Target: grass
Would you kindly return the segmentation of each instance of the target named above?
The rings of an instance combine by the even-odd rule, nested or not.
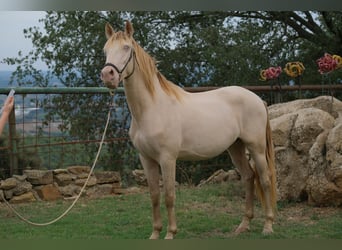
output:
[[[255,212],[255,218],[252,222],[250,232],[235,236],[232,232],[239,223],[244,210],[243,188],[239,185],[222,184],[196,188],[178,187],[176,211],[179,232],[176,236],[177,239],[290,239],[342,239],[342,208],[334,208],[330,207],[322,208],[312,207],[304,203],[294,203],[278,202],[278,213],[274,227],[275,233],[269,236],[263,236],[261,233],[263,225],[263,213],[258,203]],[[35,227],[22,222],[13,215],[4,204],[0,204],[0,239],[147,239],[151,232],[151,212],[149,196],[147,192],[120,196],[113,196],[95,199],[81,199],[66,217],[54,224],[46,227]],[[15,204],[16,209],[35,222],[44,222],[52,219],[60,214],[70,205],[71,201],[58,201],[54,202],[37,202],[26,204]],[[166,229],[166,212],[163,204],[162,211],[164,223]],[[162,236],[166,233],[164,229]]]

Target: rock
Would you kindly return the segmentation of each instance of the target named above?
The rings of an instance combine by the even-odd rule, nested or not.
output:
[[[5,199],[5,195],[3,191],[3,190],[0,189],[0,202],[4,201],[2,200]]]
[[[320,97],[309,99],[301,99],[285,103],[281,103],[269,106],[268,108],[269,112],[269,119],[272,120],[283,115],[297,112],[299,110],[307,108],[314,108],[319,109],[326,112],[330,114],[336,119],[339,115],[341,102],[335,98],[332,99],[331,96],[320,96]]]
[[[88,174],[89,173],[91,168],[88,166],[71,166],[67,168],[68,171],[73,174],[78,175],[84,173]]]
[[[303,153],[307,153],[315,141],[318,135],[325,130],[329,129],[329,130],[333,127],[334,123],[334,119],[331,115],[324,111],[318,109],[312,108],[306,108],[299,110],[296,114],[298,115],[294,125],[291,131],[290,140],[293,147],[298,151],[302,151]]]
[[[15,178],[12,177],[4,180],[1,180],[0,184],[0,188],[4,190],[8,190],[13,188],[17,186],[18,180]]]
[[[32,186],[31,183],[27,182],[28,181],[24,181],[22,182],[18,182],[15,188],[13,188],[13,195],[18,196],[22,194],[26,193],[32,190]]]
[[[33,185],[43,185],[52,184],[53,182],[53,173],[52,171],[44,170],[24,170],[24,174],[27,176],[27,180]]]
[[[235,170],[228,170],[228,179],[226,180],[231,181],[236,181],[241,179],[241,177],[239,173]]]
[[[341,188],[338,188],[334,183],[329,181],[325,178],[323,178],[320,176],[311,176],[308,181],[308,186],[307,190],[308,194],[308,200],[309,204],[315,205],[318,206],[330,206],[328,205],[338,206],[342,204],[342,192]]]
[[[47,201],[52,201],[57,200],[62,198],[62,196],[58,188],[52,184],[47,184],[49,185],[45,185],[37,187],[35,189],[40,199]]]
[[[98,185],[88,189],[86,191],[87,196],[94,197],[100,197],[105,195],[109,195],[113,193],[113,186],[110,184],[101,184],[103,185]]]
[[[90,173],[79,173],[81,174],[77,174],[76,177],[78,179],[87,179],[89,174]]]
[[[69,173],[67,169],[56,169],[52,171],[53,173],[53,175],[64,174],[68,174]]]
[[[98,185],[99,184],[105,184],[117,182],[121,182],[121,177],[119,172],[115,171],[103,171],[99,172],[95,172],[94,174],[96,177]]]
[[[342,122],[341,122],[335,126],[330,132],[327,139],[326,144],[326,157],[332,169],[342,167]]]
[[[28,177],[24,174],[25,175],[15,175],[11,176],[13,177],[19,181],[20,182],[22,182],[26,180],[27,178]]]
[[[58,189],[63,196],[66,197],[72,197],[79,194],[81,190],[81,187],[78,186],[73,184],[68,184],[70,185],[63,186],[59,186]]]
[[[60,186],[65,186],[71,184],[72,182],[76,177],[68,173],[64,173],[60,174],[54,176],[54,181],[56,181],[56,183]]]
[[[13,196],[13,189],[8,189],[10,190],[4,190],[4,194],[6,199],[8,200],[12,198]]]
[[[290,134],[293,127],[298,116],[298,114],[290,113],[291,114],[286,114],[282,116],[276,118],[270,121],[270,125],[272,129],[273,127],[272,136],[273,142],[275,147],[280,146],[288,146],[290,143],[289,138],[290,140]]]
[[[116,182],[109,185],[112,185],[113,188],[121,188],[122,184],[121,182]]]
[[[127,194],[127,190],[124,188],[114,188],[113,191],[114,194],[119,195],[123,195]]]
[[[281,200],[308,200],[311,204],[321,206],[332,205],[336,206],[342,204],[342,137],[342,102],[336,99],[329,97],[319,97],[314,99],[302,100],[297,100],[292,102],[273,105],[269,107],[269,114],[272,131],[272,135],[275,147],[275,158],[276,162],[278,195]]]
[[[144,170],[138,169],[136,169],[132,171],[132,174],[134,179],[138,185],[147,186],[148,184],[147,185],[147,180],[145,174],[144,175]]]
[[[224,171],[223,169],[219,169],[207,179],[206,180],[202,180],[198,186],[200,187],[201,186],[206,184],[221,183],[227,180],[228,180],[228,176],[229,176],[228,172]]]
[[[97,184],[97,178],[93,176],[92,175],[89,179],[88,184],[87,182],[87,187],[89,187],[93,186]],[[82,187],[85,183],[87,179],[86,178],[84,179],[77,179],[73,182],[77,185]]]
[[[12,203],[16,203],[31,202],[36,201],[36,198],[35,198],[33,193],[32,192],[29,192],[22,194],[18,196],[13,196],[13,198],[9,201]]]

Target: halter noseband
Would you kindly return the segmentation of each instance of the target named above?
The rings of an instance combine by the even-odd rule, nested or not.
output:
[[[123,72],[126,68],[129,63],[132,60],[133,54],[135,58],[135,52],[132,48],[131,51],[131,52],[129,57],[126,63],[122,69],[120,71],[115,65],[111,63],[106,63],[104,66],[104,67],[109,66],[115,69],[115,70],[119,75],[119,79],[121,82],[121,76]],[[133,76],[133,74],[135,70],[135,64],[133,60],[133,69],[131,73],[123,79],[128,79],[132,74]]]

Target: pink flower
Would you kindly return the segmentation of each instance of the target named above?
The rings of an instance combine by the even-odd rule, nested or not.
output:
[[[333,57],[333,56],[327,53],[325,53],[323,57],[320,58],[316,61],[318,65],[319,70],[318,70],[320,74],[323,74],[331,72],[337,68],[338,64],[338,63]]]
[[[274,79],[278,77],[279,77],[280,73],[282,72],[282,68],[280,66],[278,67],[268,67],[270,68],[266,69],[265,74],[267,80]]]

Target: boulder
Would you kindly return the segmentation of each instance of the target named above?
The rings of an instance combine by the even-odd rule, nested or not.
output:
[[[121,182],[121,177],[119,172],[115,171],[103,171],[99,172],[95,172],[94,175],[95,175],[97,180],[97,184],[105,184],[117,182]]]
[[[8,189],[10,190],[5,190],[3,191],[4,193],[5,198],[8,200],[12,198],[13,196],[13,189]]]
[[[0,189],[0,202],[4,201],[2,200],[5,199],[5,195],[3,191],[3,190]]]
[[[62,186],[58,186],[58,189],[63,196],[66,197],[72,197],[78,195],[81,190],[81,187],[74,184],[68,184],[70,185]]]
[[[44,200],[45,201],[52,201],[57,200],[62,198],[62,196],[58,188],[52,184],[47,184],[49,185],[45,185],[37,187],[35,189],[40,199]]]
[[[8,190],[13,188],[17,186],[18,180],[16,178],[12,177],[10,178],[8,178],[4,180],[1,180],[0,184],[0,188],[3,190]]]
[[[88,166],[71,166],[66,169],[71,173],[76,175],[83,174],[88,174],[90,172],[91,168]]]
[[[93,176],[91,176],[88,181],[86,186],[89,187],[93,186],[97,184],[97,178]],[[87,178],[83,178],[85,179],[77,179],[73,182],[77,185],[82,187],[85,183],[87,180]]]
[[[33,185],[43,185],[52,184],[53,182],[53,172],[48,170],[24,170],[24,174],[27,176],[27,180]]]
[[[18,196],[22,194],[26,193],[32,190],[32,186],[30,182],[26,181],[21,181],[23,182],[18,182],[16,186],[12,189],[13,193],[14,196]]]
[[[198,185],[198,187],[202,186],[207,184],[220,183],[228,181],[233,181],[240,180],[240,176],[236,170],[235,169],[226,171],[222,170],[224,169],[220,169],[218,170],[208,178],[206,180],[202,180]]]
[[[277,174],[277,184],[280,199],[287,200],[308,200],[311,204],[320,206],[331,205],[342,205],[342,140],[342,102],[331,97],[322,96],[322,97],[305,100],[298,100],[287,103],[273,105],[269,107],[269,115],[275,149],[275,155]]]
[[[26,180],[27,178],[28,177],[24,174],[25,175],[15,175],[11,176],[13,177],[19,181],[20,182],[22,182]]]
[[[148,184],[147,185],[147,180],[145,174],[144,175],[144,170],[140,169],[136,169],[132,171],[132,173],[133,177],[137,184],[143,186],[147,186]]]
[[[76,178],[76,177],[68,173],[63,173],[55,175],[54,176],[54,180],[58,185],[59,186],[65,186],[71,184]]]
[[[18,203],[31,202],[36,201],[36,199],[33,193],[32,192],[28,192],[17,196],[13,196],[13,198],[9,201],[12,203]]]
[[[113,188],[112,184],[104,184],[100,185],[94,186],[86,190],[86,195],[92,197],[100,197],[105,195],[109,195],[113,193]]]
[[[52,170],[53,174],[53,175],[64,174],[68,174],[69,173],[67,169],[54,169],[56,170]]]

